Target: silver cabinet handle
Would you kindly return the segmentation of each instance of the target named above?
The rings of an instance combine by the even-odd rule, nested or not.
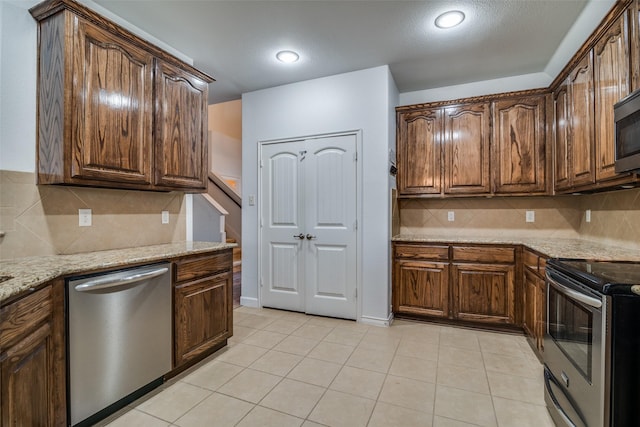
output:
[[[602,308],[602,301],[584,294],[578,291],[576,291],[558,282],[551,277],[548,271],[545,273],[548,283],[562,293],[578,301],[588,305],[595,308]]]
[[[310,234],[307,234],[306,237],[307,240],[312,240],[317,238],[318,237]]]
[[[75,287],[75,290],[81,292],[88,292],[103,289],[123,286],[151,279],[166,273],[170,270],[166,267],[140,273],[134,274],[120,278],[106,277],[97,278],[86,282]]]
[[[305,237],[303,233],[298,234],[300,235],[294,235],[293,237],[298,239],[303,240]]]

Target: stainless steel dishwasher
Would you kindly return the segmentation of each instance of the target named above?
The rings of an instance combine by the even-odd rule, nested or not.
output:
[[[172,344],[172,312],[170,263],[163,263],[67,279],[68,383],[68,408],[71,425],[90,425],[122,407],[140,395],[162,383],[162,377],[171,370]]]

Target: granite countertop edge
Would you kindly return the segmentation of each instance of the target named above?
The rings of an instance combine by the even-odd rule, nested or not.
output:
[[[439,235],[400,234],[392,237],[392,242],[417,243],[440,243],[463,244],[490,244],[523,245],[551,258],[569,258],[605,261],[635,261],[640,262],[640,249],[632,249],[594,241],[586,239],[554,238],[504,237],[494,237],[472,236],[467,237],[457,236],[452,237]]]
[[[0,261],[0,276],[8,276],[12,278],[0,283],[0,303],[18,296],[37,287],[42,284],[60,277],[75,275],[111,268],[118,268],[145,263],[151,263],[178,257],[219,251],[236,247],[236,243],[200,242],[179,242],[173,243],[118,249],[63,255],[37,256]]]

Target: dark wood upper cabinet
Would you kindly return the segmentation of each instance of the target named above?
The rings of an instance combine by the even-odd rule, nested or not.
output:
[[[553,128],[554,144],[554,170],[555,176],[554,183],[556,192],[570,188],[571,184],[570,173],[570,135],[569,112],[568,82],[564,82],[557,91],[553,93],[554,116]]]
[[[488,102],[454,106],[445,108],[444,160],[444,194],[483,194],[491,192],[489,175],[490,123],[490,111]]]
[[[397,122],[397,157],[399,173],[398,178],[398,190],[401,195],[424,194],[440,194],[442,187],[442,175],[441,162],[442,158],[441,143],[443,132],[442,109],[428,109],[424,110],[398,113]]]
[[[614,104],[630,93],[630,68],[628,18],[629,14],[626,10],[611,26],[594,47],[594,78],[595,100],[595,141],[596,177],[597,181],[601,181],[619,177],[615,172],[615,137]]]
[[[156,152],[155,163],[156,177],[155,184],[164,187],[195,189],[206,189],[207,174],[202,171],[206,171],[208,155],[207,150],[207,82],[169,64],[158,61],[156,72],[156,122],[155,145]]]
[[[494,101],[492,107],[493,128],[492,149],[492,168],[495,193],[544,193],[546,189],[546,148],[545,111],[546,97],[541,96]]]
[[[593,59],[590,51],[580,61],[569,75],[569,94],[571,141],[571,162],[570,175],[573,186],[595,183],[594,140],[594,118],[593,77]]]
[[[71,0],[49,0],[29,10],[39,24],[38,73],[38,184],[65,184],[149,190],[205,191],[207,171],[207,90],[212,78],[83,6]]]

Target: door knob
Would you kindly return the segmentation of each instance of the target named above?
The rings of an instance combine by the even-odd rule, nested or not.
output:
[[[314,236],[310,234],[307,234],[306,237],[307,241],[308,240],[316,239],[317,237],[318,236]]]
[[[298,234],[300,235],[295,235],[292,237],[302,240],[305,238],[305,235],[302,233]]]

